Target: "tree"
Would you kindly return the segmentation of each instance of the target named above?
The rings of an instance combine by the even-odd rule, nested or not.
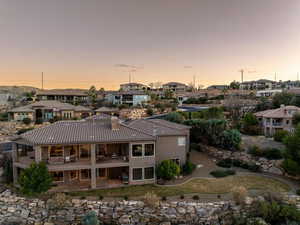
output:
[[[152,116],[154,113],[153,109],[149,107],[146,109],[146,111],[147,115]]]
[[[231,150],[235,150],[239,149],[239,146],[241,142],[241,135],[239,131],[235,129],[231,129],[233,130],[227,130],[223,131],[221,139],[220,147],[224,148],[225,149]]]
[[[296,126],[300,123],[300,113],[297,113],[293,115],[292,120],[293,125]]]
[[[285,130],[280,130],[276,131],[273,137],[275,141],[282,142],[283,142],[284,138],[289,134],[289,132]]]
[[[46,165],[43,161],[39,163],[32,163],[29,168],[27,168],[22,171],[18,180],[19,183],[21,188],[21,192],[26,195],[30,195],[39,194],[45,192],[50,189],[50,188],[52,184],[52,178],[49,173]]]
[[[90,89],[89,89],[87,94],[88,94],[89,101],[93,104],[95,104],[97,99],[97,91],[95,87],[96,86],[91,86]]]
[[[253,113],[246,113],[242,121],[242,131],[247,134],[252,135],[258,135],[260,132],[259,123],[256,117]]]
[[[240,87],[240,83],[236,81],[234,81],[230,83],[230,89],[239,89]]]
[[[261,97],[258,101],[258,105],[257,103],[256,108],[255,110],[257,111],[261,111],[269,109],[273,108],[272,107],[272,102],[270,101],[265,97]]]
[[[286,171],[288,173],[292,175],[300,175],[300,125],[297,125],[295,132],[289,135],[284,139],[284,143],[286,147],[285,159],[282,166]]]
[[[169,160],[164,160],[158,165],[157,169],[157,173],[158,177],[159,177],[166,180],[170,180],[174,178],[174,177],[179,175],[180,173],[180,169],[179,165],[174,162],[175,161]]]
[[[177,123],[183,123],[184,119],[184,117],[178,112],[172,112],[168,114],[165,118],[166,120]]]
[[[292,98],[294,97],[294,94],[289,93],[285,92],[281,92],[283,93],[279,93],[275,94],[272,100],[272,104],[274,108],[278,108],[282,105],[290,105],[291,103]]]

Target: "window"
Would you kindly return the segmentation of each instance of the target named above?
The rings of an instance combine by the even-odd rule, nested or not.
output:
[[[185,146],[186,144],[186,138],[184,137],[179,137],[178,140],[178,146]]]
[[[144,168],[144,179],[153,179],[154,177],[154,167],[146,167],[148,168]]]
[[[70,171],[70,179],[73,180],[74,180],[78,178],[78,171],[77,171],[73,170],[75,171]]]
[[[141,168],[135,168],[132,170],[133,176],[133,180],[142,180],[143,178],[143,169]]]
[[[141,157],[143,155],[142,144],[138,144],[138,145],[136,144],[134,145],[132,145],[132,156],[135,157]]]
[[[53,157],[63,157],[63,147],[61,146],[51,146],[50,151],[50,158]]]
[[[80,145],[80,158],[89,158],[90,154],[90,145]]]
[[[88,169],[85,169],[81,170],[81,179],[84,180],[90,179],[91,175],[91,171]]]
[[[147,156],[153,156],[154,154],[154,144],[145,144],[145,151],[144,155]]]
[[[64,173],[61,171],[57,171],[59,172],[50,172],[50,173],[52,177],[54,182],[63,182],[64,180]]]
[[[289,124],[289,120],[286,120],[286,124]]]

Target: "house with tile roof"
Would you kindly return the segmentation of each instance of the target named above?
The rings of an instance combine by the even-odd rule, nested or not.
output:
[[[139,120],[127,122],[121,122],[117,117],[104,115],[95,115],[84,120],[76,121],[60,121],[44,127],[35,129],[21,135],[14,140],[13,151],[13,162],[14,180],[16,184],[18,177],[23,169],[29,167],[31,163],[45,161],[56,185],[54,189],[62,191],[73,189],[105,188],[118,187],[126,185],[134,185],[156,183],[155,168],[159,162],[166,159],[170,159],[181,165],[185,164],[186,160],[186,155],[189,148],[189,127],[157,119],[153,120]]]
[[[273,136],[277,131],[281,130],[285,130],[291,132],[294,130],[293,124],[292,123],[293,115],[297,113],[300,113],[300,108],[295,106],[288,106],[282,105],[280,108],[262,111],[255,113],[255,115],[259,121],[265,136]]]
[[[38,101],[34,103],[28,105],[15,108],[11,109],[8,113],[9,113],[9,119],[13,121],[21,121],[25,118],[29,118],[34,122],[38,120],[48,121],[54,118],[66,119],[79,118],[84,118],[92,115],[92,110],[88,108],[79,105],[77,106],[66,103],[61,103],[63,102],[48,100],[50,101]]]
[[[87,91],[83,90],[63,89],[62,90],[58,89],[53,89],[55,90],[38,90],[36,94],[36,96],[37,100],[42,101],[53,100],[68,103],[72,103],[72,104],[80,102],[85,102],[88,100],[88,96]]]
[[[142,90],[146,90],[149,88],[145,85],[140,83],[131,82],[129,83],[120,84],[120,90],[125,91],[133,91]]]

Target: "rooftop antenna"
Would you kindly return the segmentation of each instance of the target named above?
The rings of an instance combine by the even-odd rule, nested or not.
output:
[[[44,76],[42,71],[42,91],[44,88]]]
[[[129,83],[131,83],[131,74],[129,72]]]

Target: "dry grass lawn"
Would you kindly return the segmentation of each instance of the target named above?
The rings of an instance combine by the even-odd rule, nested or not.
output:
[[[277,180],[269,178],[259,176],[251,175],[245,176],[233,176],[222,178],[215,179],[203,178],[195,179],[188,182],[184,184],[175,186],[158,186],[152,185],[134,186],[130,186],[121,188],[96,190],[87,191],[75,192],[70,193],[70,195],[77,196],[93,196],[114,197],[121,197],[125,196],[132,197],[136,197],[145,195],[145,193],[152,191],[159,196],[176,196],[184,194],[220,194],[229,193],[235,187],[239,186],[243,186],[249,190],[260,190],[274,192],[285,192],[290,190],[289,186]]]

